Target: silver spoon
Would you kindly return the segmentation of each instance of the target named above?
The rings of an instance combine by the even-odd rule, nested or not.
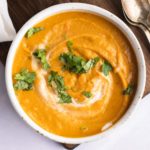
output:
[[[126,14],[131,21],[139,24],[143,24],[150,32],[150,4],[149,2],[150,0],[121,0],[123,9],[124,9],[125,14]]]
[[[136,26],[142,29],[146,36],[148,41],[150,45],[150,33],[147,27],[144,24],[138,23],[130,19],[129,18],[126,13],[125,10],[123,10],[123,12],[126,19],[130,24],[132,24],[132,25]],[[148,14],[150,19],[150,13]],[[130,3],[132,0],[130,0]],[[124,0],[121,1],[124,1]],[[128,0],[125,1],[128,1]],[[133,0],[134,1],[134,0]],[[150,0],[149,0],[150,1]],[[124,8],[123,8],[124,9]]]

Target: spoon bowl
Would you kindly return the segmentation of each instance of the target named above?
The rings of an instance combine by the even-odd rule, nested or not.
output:
[[[142,24],[144,26],[150,31],[150,5],[148,0],[121,0],[123,9],[127,17],[133,22],[138,24]]]
[[[122,0],[121,3],[122,1],[123,12],[125,17],[128,22],[129,23],[134,26],[136,26],[142,29],[145,34],[145,36],[146,36],[149,43],[150,45],[150,12],[148,12],[148,7],[150,11],[150,2],[149,2],[146,0],[144,0],[140,1],[140,2],[144,1],[144,4],[140,5],[142,6],[136,5],[139,1],[137,0]],[[147,18],[146,23],[142,23],[145,21],[142,22],[142,17],[144,20],[144,15],[145,17],[147,13]],[[133,4],[136,4],[132,6],[131,6],[131,2],[133,2]],[[135,8],[135,10],[133,9],[131,9],[131,7]],[[143,13],[139,13],[141,12],[145,12],[145,14]],[[144,5],[148,4],[147,5],[147,6]],[[137,13],[136,11],[137,9]],[[145,10],[142,10],[143,9]]]

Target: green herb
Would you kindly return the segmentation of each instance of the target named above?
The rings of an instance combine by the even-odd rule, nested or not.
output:
[[[89,71],[90,69],[94,67],[99,60],[99,59],[100,58],[96,57],[87,61],[83,58],[79,56],[77,56],[69,52],[68,53],[64,53],[59,56],[60,61],[62,61],[64,65],[63,64],[63,69],[65,70],[69,70],[71,72],[78,74],[85,73]]]
[[[69,42],[68,40],[66,44],[68,49],[71,53],[73,50],[73,42],[69,40]]]
[[[19,73],[15,74],[14,78],[16,81],[16,83],[14,85],[14,89],[17,90],[31,90],[33,88],[33,84],[35,79],[35,75],[36,76],[34,72],[30,72],[26,69],[22,69]]]
[[[90,98],[92,96],[91,92],[85,91],[82,92],[82,93],[85,97]]]
[[[65,91],[66,89],[64,82],[64,78],[57,73],[58,72],[52,71],[51,71],[49,76],[48,79],[48,83],[50,84],[54,81],[56,85],[58,90],[61,91]]]
[[[105,76],[108,76],[110,71],[112,71],[112,69],[113,69],[111,65],[108,61],[104,61],[104,63],[102,65],[102,71]]]
[[[131,84],[129,84],[127,88],[124,90],[123,91],[123,95],[130,95],[133,91],[134,86]]]
[[[49,85],[51,85],[54,90],[55,88],[56,92],[57,90],[58,96],[60,100],[59,102],[62,103],[70,103],[72,102],[71,97],[70,95],[66,93],[66,89],[67,89],[65,86],[63,77],[58,74],[57,72],[53,71],[51,71],[49,77],[48,76],[48,81]]]
[[[31,36],[44,29],[43,27],[33,27],[31,28],[26,32],[25,36],[26,38],[30,38]]]
[[[87,130],[87,127],[83,126],[81,126],[80,129],[82,131]]]
[[[99,57],[95,57],[94,59],[93,57],[93,65],[95,66],[100,59]]]
[[[42,67],[46,70],[47,70],[51,67],[50,66],[47,61],[46,58],[46,50],[44,49],[38,49],[32,54],[41,61],[42,65]]]
[[[60,91],[62,92],[58,92],[58,95],[60,99],[59,103],[72,103],[72,100],[70,95],[64,91]]]

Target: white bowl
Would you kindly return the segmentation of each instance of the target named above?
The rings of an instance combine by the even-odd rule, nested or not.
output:
[[[109,135],[118,128],[121,124],[127,120],[131,114],[142,97],[144,91],[146,78],[146,74],[145,63],[142,51],[139,43],[135,36],[129,27],[122,21],[117,17],[111,13],[99,7],[87,4],[79,3],[64,3],[66,4],[61,4],[50,7],[40,12],[36,15],[34,16],[26,23],[24,25],[19,31],[16,37],[13,41],[8,54],[6,64],[6,70],[5,74],[6,78],[6,84],[8,93],[11,101],[15,109],[18,113],[27,123],[29,125],[37,131],[48,138],[58,142],[72,144],[79,144],[85,142],[87,142],[98,139],[108,138]],[[137,59],[138,65],[138,80],[136,93],[132,102],[129,108],[119,121],[112,127],[104,132],[94,135],[86,137],[78,138],[70,138],[61,136],[51,133],[48,132],[39,126],[29,118],[29,117],[24,111],[20,105],[15,94],[13,86],[12,75],[12,67],[15,54],[18,46],[23,37],[28,29],[44,19],[57,13],[65,12],[68,11],[80,11],[95,14],[102,17],[106,19],[112,23],[120,29],[130,42],[132,46]]]

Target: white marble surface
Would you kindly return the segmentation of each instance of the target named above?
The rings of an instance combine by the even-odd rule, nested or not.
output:
[[[25,123],[18,115],[13,108],[11,104],[7,95],[4,79],[4,68],[0,62],[0,150],[63,150],[65,149],[61,145],[54,142],[38,134]],[[101,141],[97,141],[80,145],[74,150],[130,150],[149,150],[150,148],[150,95],[149,95],[143,99],[134,113],[128,122],[122,126],[121,130],[118,130],[117,133],[113,134],[109,139]]]

